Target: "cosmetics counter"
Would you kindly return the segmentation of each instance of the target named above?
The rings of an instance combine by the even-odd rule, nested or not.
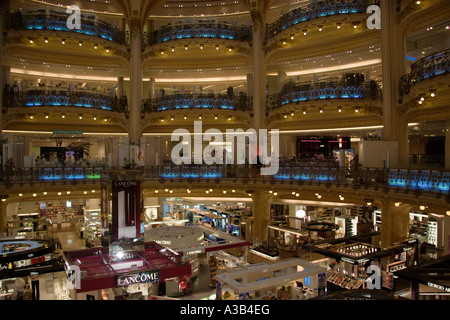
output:
[[[450,255],[446,255],[436,259],[423,263],[413,267],[401,270],[396,274],[398,277],[407,281],[411,290],[411,300],[450,300],[450,287],[447,275],[450,269]]]
[[[236,270],[221,274],[217,274],[214,278],[216,282],[216,300],[304,300],[326,294],[325,268],[300,259],[288,259],[279,262],[254,264],[241,267]]]
[[[421,242],[425,242],[436,249],[442,249],[444,246],[444,217],[433,213],[429,213],[418,211],[411,211],[409,215],[410,219],[410,236],[416,238]],[[373,218],[374,230],[380,230],[381,226],[382,214],[381,210],[378,209],[373,211]],[[437,258],[436,254],[433,258]]]
[[[222,205],[216,205],[205,207],[205,209],[210,211],[218,215],[226,218],[226,220],[223,220],[225,231],[226,232],[235,236],[243,237],[245,234],[245,227],[243,224],[252,214],[251,208],[246,206],[245,203],[236,203],[238,204]]]
[[[366,288],[366,281],[371,276],[373,271],[368,272],[368,268],[374,265],[378,267],[381,273],[379,287],[389,291],[398,291],[406,284],[401,281],[397,281],[396,272],[403,269],[414,266],[417,262],[418,256],[418,244],[417,239],[408,239],[404,241],[396,243],[392,246],[383,250],[366,242],[361,242],[366,239],[355,237],[350,237],[314,244],[308,246],[310,250],[323,256],[328,258],[327,275],[328,287],[331,292],[338,291],[343,289],[352,290],[362,289]]]
[[[39,213],[34,213],[23,213],[17,214],[17,219],[8,220],[6,223],[6,232],[7,236],[12,237],[19,239],[46,238],[49,234],[49,223],[47,219],[40,217]]]
[[[24,278],[25,283],[30,275],[35,274],[40,276],[40,281],[45,281],[48,289],[47,293],[53,294],[53,278],[64,271],[64,263],[60,253],[61,245],[57,239],[9,239],[7,240],[0,240],[0,300],[8,300],[15,299],[15,282],[17,278]],[[29,285],[26,286],[24,299],[31,297],[31,289]]]
[[[76,234],[82,239],[85,239],[85,243],[87,247],[92,247],[101,245],[101,241],[100,239],[102,234],[101,209],[84,209],[84,215],[77,218],[75,230]]]

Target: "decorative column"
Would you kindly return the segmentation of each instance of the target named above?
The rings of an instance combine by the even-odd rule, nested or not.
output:
[[[138,19],[133,19],[131,22],[131,37],[130,42],[131,56],[130,63],[131,67],[130,86],[130,101],[129,134],[131,145],[138,144],[141,133],[140,119],[143,84],[142,82],[143,78],[141,66],[141,55],[142,33],[140,24]]]
[[[101,223],[102,233],[105,238],[109,239],[109,232],[108,215],[109,211],[108,194],[108,182],[107,178],[103,177],[102,178],[100,182],[101,186],[101,197],[100,201],[101,215]]]
[[[3,36],[4,14],[3,15],[4,11],[5,2],[10,2],[8,1],[0,1],[0,68],[2,68],[2,62]],[[3,71],[2,69],[2,74],[0,77],[0,135],[1,137],[3,126],[2,127],[3,120],[2,122],[3,116],[3,97],[4,87],[6,83],[7,79],[4,79]],[[2,162],[1,157],[2,159],[3,150],[0,150],[0,165]]]
[[[265,57],[263,49],[263,43],[265,32],[265,23],[261,14],[260,11],[252,11],[253,26],[252,31],[253,36],[252,47],[253,69],[254,73],[253,80],[253,123],[254,129],[257,130],[265,128],[265,117],[266,95],[266,68]]]
[[[148,99],[152,99],[155,98],[155,78],[151,77],[149,80],[149,84]]]
[[[445,167],[446,170],[450,170],[450,119],[446,119],[445,124]]]
[[[0,233],[6,232],[7,227],[6,229],[7,223],[6,225],[7,217],[7,212],[6,208],[7,206],[7,202],[0,201]]]
[[[247,95],[249,96],[253,96],[254,93],[253,86],[254,85],[253,74],[250,73],[246,75],[247,81]]]
[[[286,72],[280,71],[278,71],[278,92],[281,92],[283,88],[284,82],[286,81],[287,77],[287,76]]]
[[[383,91],[383,141],[398,141],[398,162],[400,166],[405,166],[408,162],[408,150],[407,137],[404,133],[407,128],[404,123],[400,125],[401,117],[397,109],[399,102],[399,79],[406,73],[404,61],[403,42],[403,37],[399,32],[399,27],[396,21],[396,2],[388,0],[380,0],[381,10],[381,47],[382,55]]]
[[[117,97],[118,99],[124,95],[124,77],[118,77],[118,84]]]
[[[262,191],[258,190],[253,192],[251,196],[252,200],[253,231],[252,234],[252,242],[254,243],[259,241],[260,244],[268,240],[268,224],[270,220],[270,205],[272,197],[272,194],[269,194],[268,191]]]
[[[387,201],[381,201],[381,210],[382,214],[381,219],[381,249],[391,246],[395,242],[403,240],[409,237],[409,214],[413,205],[408,204],[404,204]]]

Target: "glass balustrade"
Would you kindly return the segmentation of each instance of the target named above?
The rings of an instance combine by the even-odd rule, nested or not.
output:
[[[376,82],[371,81],[360,84],[352,84],[350,83],[340,84],[336,82],[297,84],[286,85],[281,92],[274,94],[268,95],[266,103],[267,110],[271,111],[291,103],[298,103],[306,101],[317,100],[342,99],[369,99],[376,100],[380,95],[381,90]]]
[[[13,90],[6,90],[6,93],[4,97],[4,105],[6,108],[23,107],[72,107],[91,108],[110,111],[123,112],[128,111],[128,106],[127,102],[124,98],[120,99],[111,96],[100,94],[96,94],[80,91],[58,90],[47,90],[36,89],[23,92],[16,92]]]
[[[250,27],[242,26],[235,26],[228,23],[198,23],[196,24],[180,24],[164,26],[148,35],[148,45],[153,45],[159,43],[163,43],[170,40],[174,40],[196,38],[212,38],[245,41],[252,41],[251,29]]]
[[[184,166],[168,165],[157,166],[137,167],[142,173],[143,178],[149,180],[190,180],[191,182],[208,180],[241,181],[260,183],[265,182],[271,183],[284,182],[303,184],[317,183],[328,185],[332,184],[346,186],[350,185],[359,188],[371,188],[383,190],[398,190],[428,192],[448,195],[450,191],[450,172],[435,170],[419,170],[371,168],[348,169],[335,166],[313,166],[281,165],[277,174],[270,176],[260,176],[260,166],[254,165],[188,165]],[[102,166],[94,167],[47,167],[21,168],[5,167],[1,172],[1,180],[3,184],[10,185],[15,183],[34,182],[66,182],[97,181],[108,177],[108,170],[112,169],[116,170],[124,168]]]
[[[286,29],[300,23],[314,19],[336,15],[354,14],[361,13],[366,13],[368,7],[374,4],[379,6],[379,1],[373,0],[335,0],[333,1],[319,1],[299,7],[281,16],[279,19],[272,23],[267,25],[266,32],[266,37],[268,38],[272,37]]]
[[[117,26],[116,26],[111,21],[110,23],[99,20],[94,15],[81,17],[80,29],[69,29],[67,26],[67,20],[69,16],[65,12],[38,10],[37,11],[24,14],[20,12],[15,12],[11,14],[9,26],[13,29],[20,30],[46,30],[61,31],[74,32],[82,34],[90,35],[122,44],[125,43],[125,33]]]
[[[244,94],[234,95],[224,95],[211,93],[209,94],[195,94],[188,93],[184,94],[174,94],[152,99],[147,99],[142,101],[142,112],[148,113],[165,111],[168,110],[181,110],[194,109],[198,110],[207,109],[232,110],[237,111],[248,111],[252,110],[252,98]]]
[[[401,78],[399,88],[401,96],[408,94],[414,85],[420,82],[440,75],[447,74],[450,72],[450,48],[433,54],[423,58],[411,65],[411,72]]]

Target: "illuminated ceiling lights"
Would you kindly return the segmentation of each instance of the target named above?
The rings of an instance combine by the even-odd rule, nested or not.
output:
[[[337,29],[341,29],[341,23],[337,23]]]
[[[48,37],[44,37],[44,42],[46,43],[50,42],[48,40]]]
[[[65,39],[61,39],[61,42],[64,46],[66,43]]]
[[[307,29],[303,29],[303,33],[305,37],[307,34]]]
[[[320,32],[323,31],[323,27],[324,26],[320,25],[319,24],[318,29]]]

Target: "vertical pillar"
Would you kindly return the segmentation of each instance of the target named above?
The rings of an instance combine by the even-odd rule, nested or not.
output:
[[[371,70],[369,69],[367,69],[365,73],[365,81],[368,82],[372,79],[370,79],[371,77]]]
[[[382,61],[383,83],[383,141],[399,141],[398,156],[398,161],[401,166],[407,165],[408,156],[407,141],[407,134],[404,133],[405,127],[400,128],[399,124],[401,117],[397,109],[399,98],[399,79],[405,73],[404,66],[404,51],[402,48],[404,44],[402,35],[398,31],[399,29],[396,20],[396,5],[395,1],[381,0],[381,35]]]
[[[142,78],[143,78],[141,66],[141,41],[142,35],[139,20],[132,20],[131,31],[131,38],[130,42],[131,54],[130,65],[131,65],[130,88],[130,113],[129,134],[131,145],[139,143],[139,139],[141,134],[140,117],[142,94]]]
[[[265,128],[265,116],[266,94],[266,85],[265,62],[265,58],[263,48],[263,43],[265,31],[265,26],[260,15],[256,15],[253,21],[253,26],[252,30],[253,34],[253,66],[254,76],[253,81],[254,85],[253,104],[253,113],[254,129],[258,131],[260,129]]]
[[[3,15],[5,3],[9,1],[0,1],[0,68],[2,65],[2,59],[3,37],[4,13]],[[6,83],[7,79],[4,79],[3,72],[0,78],[0,135],[1,137],[3,126],[2,127],[3,120],[2,122],[3,114],[3,97],[4,87]],[[4,150],[0,150],[0,159],[2,156]],[[0,162],[1,164],[1,159]]]
[[[118,98],[122,97],[124,94],[124,77],[118,77],[118,90],[117,94]]]
[[[100,183],[101,185],[101,197],[100,201],[101,215],[101,223],[102,233],[106,238],[109,236],[108,232],[109,228],[108,221],[109,206],[108,199],[108,180],[106,179],[101,179]]]
[[[381,201],[381,209],[382,213],[381,220],[381,249],[391,246],[395,242],[403,240],[408,238],[409,232],[409,215],[412,205],[408,204],[401,204],[397,207],[394,202],[386,201]]]
[[[252,236],[252,241],[254,244],[257,240],[261,245],[263,241],[268,241],[268,224],[270,220],[270,205],[272,197],[273,196],[266,191],[262,191],[258,190],[251,194],[252,202],[253,229]]]
[[[287,76],[286,72],[280,71],[278,73],[278,92],[281,92],[283,88],[283,85],[287,78]]]
[[[445,169],[448,170],[450,169],[450,119],[447,119],[445,123]]]
[[[249,96],[253,96],[254,92],[253,87],[253,74],[249,73],[251,74],[247,74],[247,95]]]
[[[0,233],[6,232],[7,228],[6,229],[7,213],[6,206],[7,208],[7,202],[0,201]]]
[[[148,98],[151,99],[155,98],[155,80],[152,76],[149,80],[149,87]]]

